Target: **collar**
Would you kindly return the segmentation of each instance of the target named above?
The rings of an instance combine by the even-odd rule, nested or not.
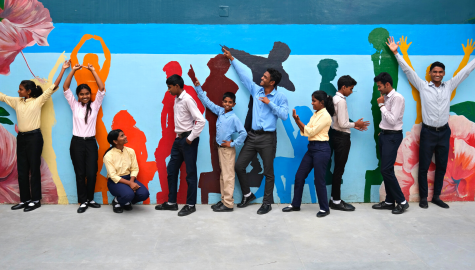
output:
[[[234,111],[229,111],[231,112],[225,113],[223,111],[223,115],[227,118],[231,117],[231,116],[235,115]]]
[[[25,99],[27,98],[22,98],[22,101],[25,102],[25,103],[34,101],[36,98],[31,98]]]
[[[324,108],[318,111],[314,112],[315,115],[319,115],[325,113],[323,112],[327,112],[326,108]]]
[[[186,90],[182,90],[184,91],[176,98],[181,99],[183,99],[184,98],[186,94]]]
[[[336,92],[336,94],[335,95],[340,97],[346,100],[346,97],[342,94],[340,92]]]
[[[124,146],[123,150],[121,150],[115,147],[114,147],[109,151],[113,151],[117,153],[123,153],[124,151],[125,149],[126,151],[126,147]]]
[[[387,97],[390,98],[395,92],[394,88],[390,93],[387,94]]]
[[[431,81],[427,84],[430,86],[436,87],[435,84]],[[445,86],[445,82],[441,82],[441,85],[439,86]]]
[[[278,91],[274,88],[272,92],[268,94],[274,96],[277,92]],[[260,91],[258,92],[261,92],[265,94],[264,87],[261,87]]]

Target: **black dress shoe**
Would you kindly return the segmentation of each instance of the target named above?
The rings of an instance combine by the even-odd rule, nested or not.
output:
[[[394,203],[392,204],[388,204],[384,201],[381,202],[377,204],[375,204],[371,207],[374,209],[381,210],[391,210],[395,209],[395,205]]]
[[[335,210],[348,211],[354,211],[355,209],[356,208],[352,205],[347,203],[342,200],[341,199],[339,204],[332,203],[334,202],[331,199],[329,205],[331,209]]]
[[[117,201],[116,203],[116,199],[115,196],[112,202],[113,210],[113,212],[118,213],[123,213],[123,208],[121,206]]]
[[[178,204],[174,203],[176,204],[168,204],[168,202],[163,202],[165,203],[161,204],[155,206],[155,210],[164,210],[177,211],[178,209]]]
[[[125,205],[124,204],[123,209],[127,211],[131,211],[133,208],[131,203],[127,204],[129,205]]]
[[[27,212],[32,211],[40,207],[41,207],[41,202],[36,203],[34,202],[30,202],[25,206],[24,211],[25,212]],[[33,204],[31,207],[30,204]]]
[[[25,208],[26,206],[30,201],[25,202],[23,203],[24,202],[15,205],[11,207],[11,210],[17,210]]]
[[[80,207],[84,204],[80,204],[82,205],[77,209],[77,213],[83,213],[87,210],[88,206],[89,205],[85,204],[85,207]]]
[[[324,217],[330,214],[330,210],[323,212],[320,211],[315,215],[320,218],[320,217]]]
[[[88,207],[95,208],[101,208],[101,205],[95,202],[87,202]]]
[[[439,198],[437,197],[438,198],[433,198],[431,202],[442,208],[448,209],[449,207],[449,205],[448,205]]]
[[[399,204],[395,207],[396,208],[392,210],[392,214],[401,214],[405,212],[409,207],[409,203],[407,202],[404,204]]]
[[[192,214],[194,212],[196,212],[196,207],[194,206],[185,205],[178,213],[178,216],[186,216]]]
[[[259,209],[258,208],[257,214],[262,215],[262,214],[266,214],[272,210],[271,204],[267,204],[263,203]]]
[[[428,205],[427,198],[424,198],[420,200],[419,204],[420,208],[427,209],[428,207]]]
[[[214,210],[212,211],[217,212],[232,212],[233,210],[233,208],[230,208],[228,207],[222,203],[221,204],[221,205],[212,209]]]
[[[248,206],[252,201],[256,199],[255,195],[252,192],[251,195],[247,197],[243,196],[242,202],[238,204],[237,205],[238,208],[243,208]]]
[[[222,201],[221,201],[217,202],[217,203],[212,205],[211,208],[211,209],[215,210],[214,209],[219,207],[224,204],[222,202]]]
[[[294,207],[291,205],[288,206],[282,209],[282,212],[289,212],[296,211],[300,211],[300,207],[296,208],[298,207]]]

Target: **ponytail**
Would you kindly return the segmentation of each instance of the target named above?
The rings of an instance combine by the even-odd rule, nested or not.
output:
[[[118,129],[110,131],[108,135],[107,136],[107,140],[111,145],[111,147],[105,152],[104,156],[113,148],[116,146],[114,142],[114,140],[117,140],[120,134],[120,132],[124,132],[122,130]]]
[[[335,110],[333,102],[333,97],[329,95],[325,94],[327,93],[321,90],[319,90],[312,93],[312,97],[318,100],[319,101],[323,101],[324,105],[330,116],[333,116],[335,114]]]
[[[29,95],[29,97],[33,98],[37,98],[43,94],[43,90],[42,90],[41,86],[34,84],[36,83],[30,80],[24,80],[19,84],[22,85],[27,91],[30,90],[31,92]]]
[[[92,96],[92,93],[90,87],[86,84],[81,84],[77,86],[76,90],[76,94],[78,97],[79,99],[79,93],[82,91],[80,90],[86,89]],[[85,123],[87,124],[88,117],[92,111],[91,106],[92,101],[90,99],[87,105],[85,117]]]

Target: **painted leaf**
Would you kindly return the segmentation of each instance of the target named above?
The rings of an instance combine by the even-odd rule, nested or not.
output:
[[[0,123],[3,124],[13,125],[14,123],[10,120],[9,119],[4,117],[0,117]]]
[[[10,114],[2,107],[0,107],[0,116],[9,116]]]
[[[458,115],[462,115],[466,117],[468,119],[473,122],[475,122],[475,102],[470,101],[466,101],[466,102],[459,103],[451,106],[450,109],[450,111],[455,113]]]

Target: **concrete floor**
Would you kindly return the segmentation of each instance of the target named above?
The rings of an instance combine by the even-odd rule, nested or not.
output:
[[[371,210],[371,204],[355,204],[357,210],[352,213],[333,211],[326,218],[315,218],[318,205],[303,205],[300,212],[284,213],[280,211],[285,205],[273,205],[273,210],[269,214],[260,216],[255,213],[260,205],[252,205],[244,209],[238,209],[231,213],[213,213],[208,205],[197,205],[197,212],[187,217],[178,217],[176,212],[156,212],[153,206],[136,205],[133,211],[120,214],[113,213],[110,206],[104,206],[100,209],[89,209],[85,214],[76,214],[76,205],[45,205],[30,213],[10,210],[11,205],[0,205],[0,269],[7,269],[235,269],[440,269],[475,269],[475,202],[450,203],[450,209],[446,210],[429,203],[429,210],[420,209],[416,203],[412,203],[407,213],[395,216],[388,211]]]

